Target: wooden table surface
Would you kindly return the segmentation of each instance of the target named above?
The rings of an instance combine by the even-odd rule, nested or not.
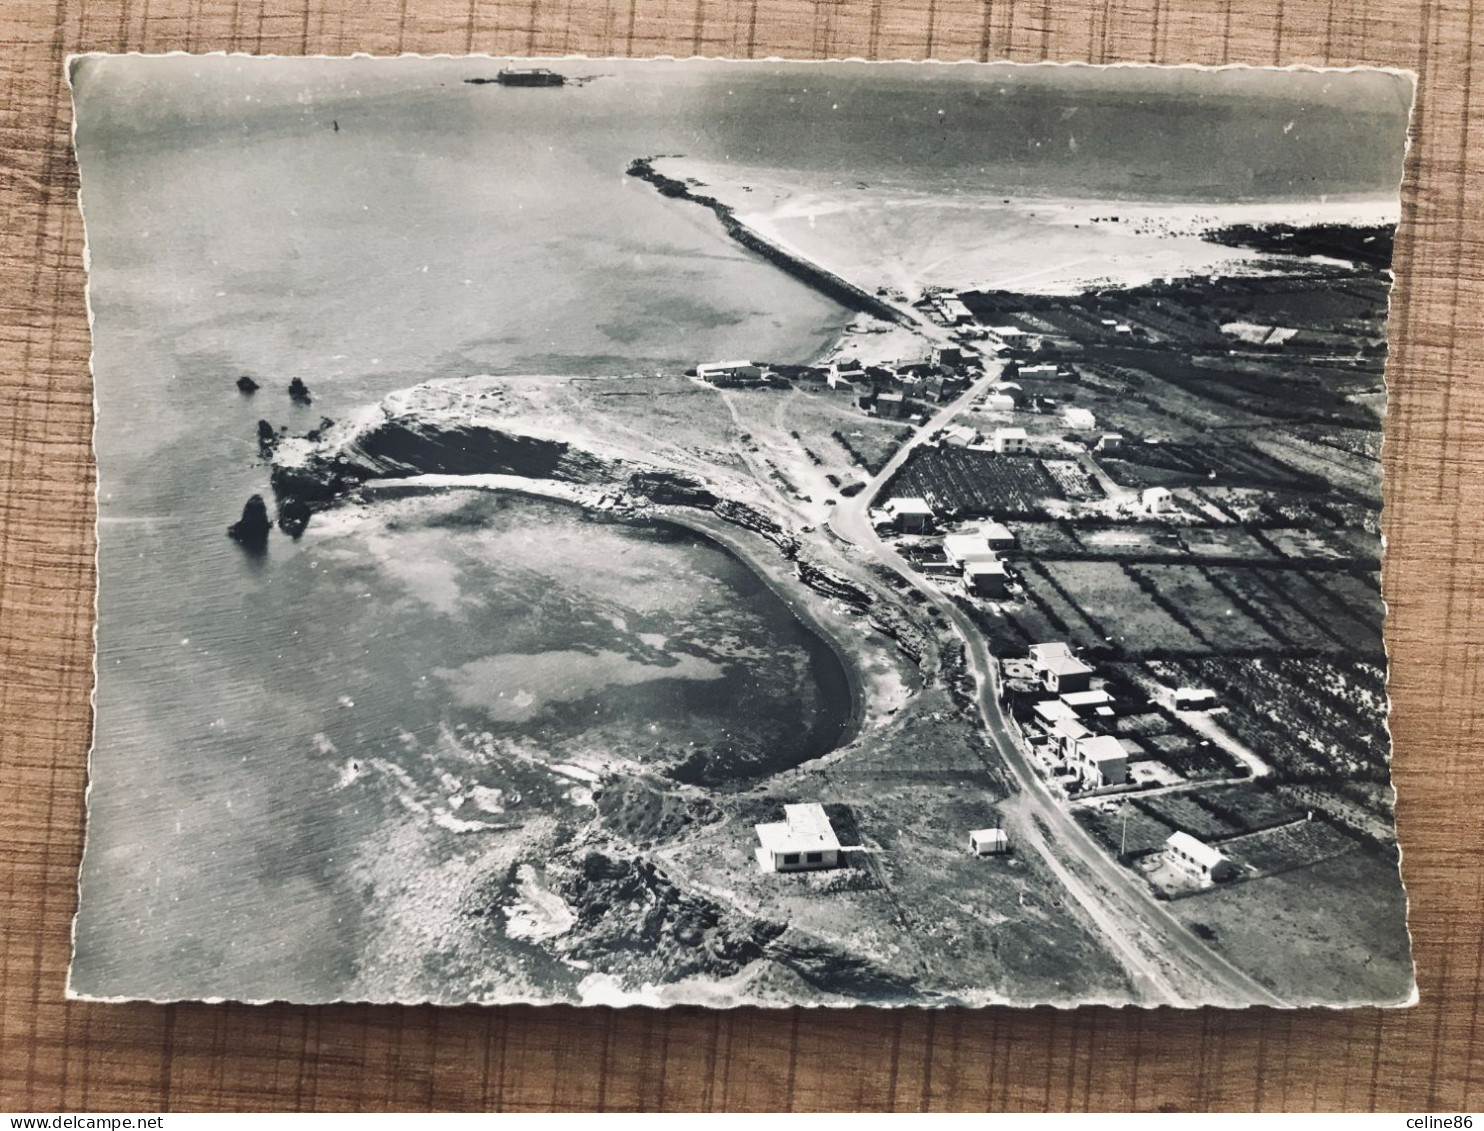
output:
[[[1484,74],[1474,75],[1482,33],[1468,0],[835,0],[319,0],[4,0],[0,5],[0,203],[0,1031],[0,1110],[135,1111],[206,1109],[1370,1109],[1443,1112],[1484,1106],[1484,1033],[1479,1033],[1484,916],[1480,654],[1484,639],[1484,279]],[[68,51],[222,51],[289,54],[372,52],[995,59],[1404,66],[1421,76],[1392,311],[1391,408],[1385,454],[1395,776],[1422,1003],[1407,1011],[821,1010],[756,1011],[69,1004],[63,994],[82,834],[92,652],[94,478],[82,243],[62,60]]]

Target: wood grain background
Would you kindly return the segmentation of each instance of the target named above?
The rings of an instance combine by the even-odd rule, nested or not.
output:
[[[1484,1107],[1484,1034],[1479,1033],[1484,924],[1480,654],[1484,646],[1484,373],[1484,149],[1480,36],[1469,0],[745,0],[171,0],[2,0],[0,13],[0,629],[0,1111],[230,1109],[1366,1109],[1436,1111]],[[287,54],[368,52],[677,55],[1353,64],[1409,66],[1421,76],[1394,296],[1386,519],[1397,788],[1422,1002],[1411,1011],[744,1011],[98,1005],[66,1002],[63,991],[82,835],[93,625],[93,465],[82,242],[62,60],[67,51],[220,51]]]

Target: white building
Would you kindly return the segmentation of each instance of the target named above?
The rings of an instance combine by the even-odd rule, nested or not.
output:
[[[975,830],[969,834],[969,849],[975,856],[998,855],[1009,853],[1009,836],[1002,828]]]
[[[980,528],[980,535],[987,542],[991,549],[998,551],[1013,549],[1016,543],[1016,538],[1013,532],[1002,523],[991,521]]]
[[[942,438],[942,443],[947,446],[966,447],[976,442],[979,438],[976,430],[965,426],[952,426],[946,429]]]
[[[1145,489],[1141,496],[1141,503],[1144,510],[1151,514],[1166,513],[1174,507],[1174,498],[1172,493],[1169,489],[1155,486]]]
[[[1018,375],[1023,378],[1056,378],[1058,374],[1058,366],[1053,363],[1041,363],[1036,365],[1021,366],[1018,371]]]
[[[841,845],[822,806],[817,803],[784,805],[785,821],[754,826],[760,845],[754,852],[763,872],[782,872],[834,868],[840,865]]]
[[[894,527],[901,532],[924,532],[932,528],[935,515],[933,510],[924,499],[915,497],[896,497],[886,503],[885,509]]]
[[[1029,445],[1029,438],[1025,429],[1017,427],[995,428],[991,440],[991,447],[994,452],[1005,454],[1025,453]]]
[[[760,378],[763,372],[761,367],[749,361],[739,360],[697,364],[696,369],[697,377],[712,383],[724,383],[728,381]]]
[[[1126,751],[1116,738],[1108,735],[1095,735],[1078,740],[1074,753],[1084,784],[1088,789],[1127,783],[1128,778],[1128,760]]]
[[[1016,401],[1012,395],[1005,393],[989,393],[983,399],[981,407],[986,411],[1003,412],[1015,411]]]
[[[993,562],[998,560],[998,555],[989,545],[987,539],[977,534],[949,534],[943,539],[942,548],[949,564],[956,568],[960,568],[969,562]]]
[[[1007,595],[1008,575],[1004,563],[997,560],[973,561],[964,564],[962,574],[963,587],[966,593],[975,596],[999,598]]]
[[[1067,407],[1062,414],[1068,427],[1077,430],[1093,430],[1096,426],[1096,420],[1094,414],[1085,408],[1075,407]]]
[[[1180,687],[1174,691],[1174,707],[1178,710],[1203,710],[1216,706],[1217,696],[1215,691],[1208,688]]]
[[[1229,878],[1237,871],[1232,862],[1217,849],[1182,831],[1177,831],[1166,840],[1166,855],[1180,867],[1204,880],[1217,881]]]
[[[1122,450],[1123,438],[1122,434],[1114,433],[1104,433],[1099,439],[1095,449],[1100,452],[1116,452]]]

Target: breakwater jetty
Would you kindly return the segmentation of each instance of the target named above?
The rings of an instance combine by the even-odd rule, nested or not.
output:
[[[732,207],[709,195],[695,192],[684,182],[655,170],[652,157],[635,159],[626,170],[629,175],[650,183],[664,196],[689,201],[707,208],[715,214],[730,237],[818,291],[849,308],[909,328],[920,329],[918,321],[910,314],[825,269],[786,250],[737,219]]]

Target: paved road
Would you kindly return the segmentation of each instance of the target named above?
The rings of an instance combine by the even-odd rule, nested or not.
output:
[[[988,741],[1019,787],[1002,806],[1004,819],[1020,849],[1034,851],[1098,927],[1129,972],[1137,1000],[1145,1004],[1287,1004],[1208,947],[1156,901],[1144,886],[1119,865],[1079,826],[1052,793],[1011,730],[999,704],[998,670],[981,633],[958,604],[929,582],[878,536],[868,516],[869,503],[927,436],[943,427],[997,378],[993,371],[940,411],[899,450],[862,493],[837,505],[829,523],[834,532],[898,573],[940,610],[965,641],[967,658],[978,687],[978,705]]]

